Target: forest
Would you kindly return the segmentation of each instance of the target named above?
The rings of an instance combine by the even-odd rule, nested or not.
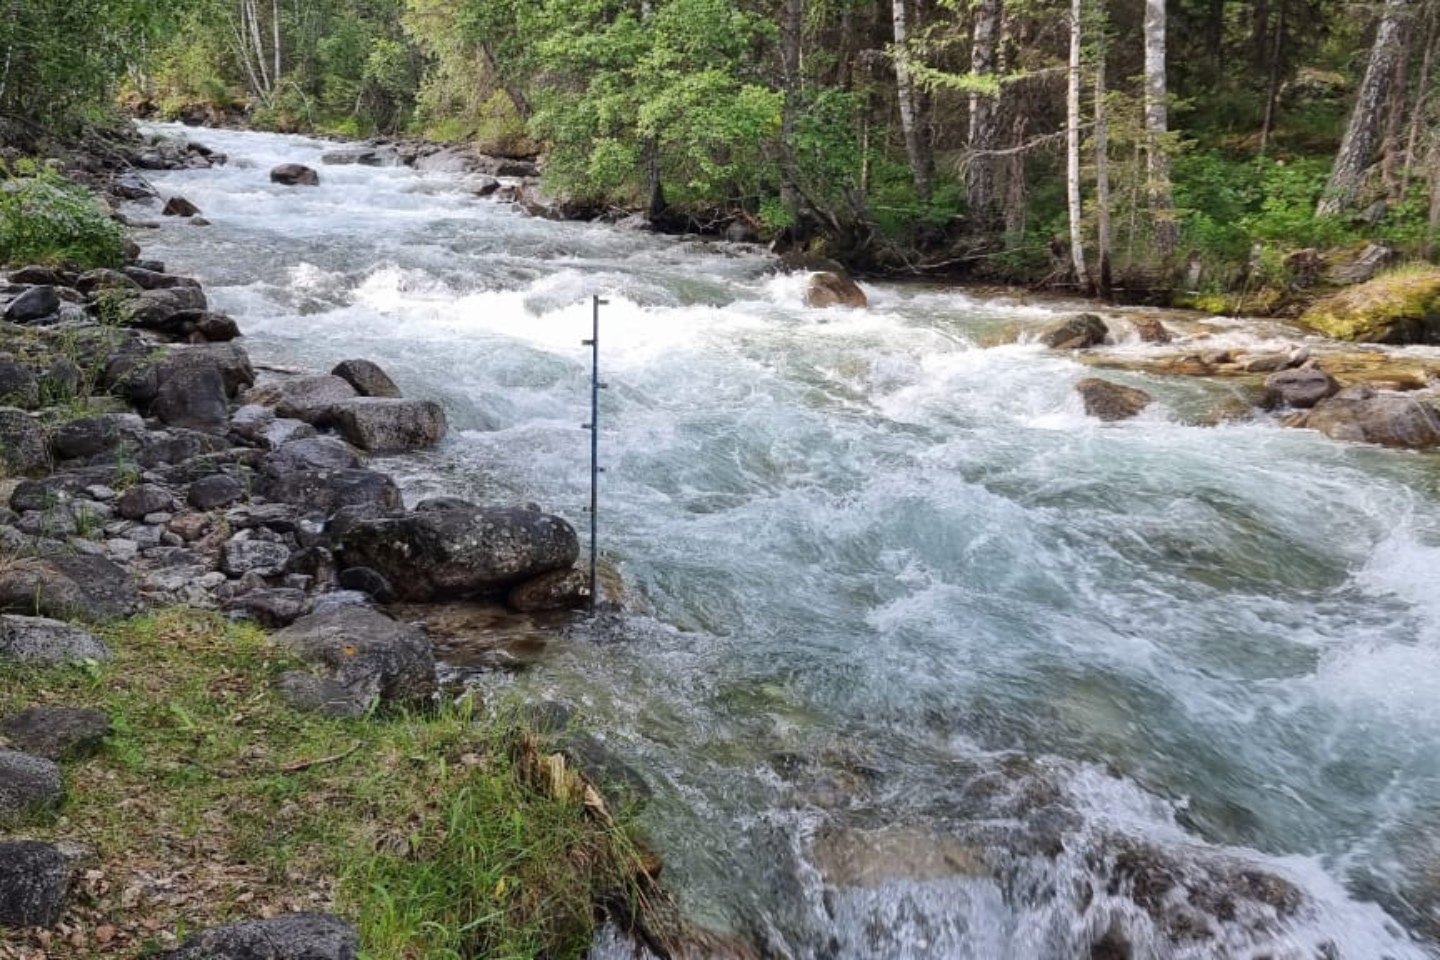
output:
[[[1322,0],[378,0],[18,0],[0,28],[0,111],[12,131],[70,132],[122,104],[143,114],[277,130],[468,141],[490,154],[544,156],[547,188],[596,209],[641,210],[659,225],[807,245],[862,270],[971,277],[1205,304],[1207,294],[1285,284],[1298,257],[1380,243],[1391,260],[1432,258],[1440,207],[1439,3],[1427,0],[1358,4]]]

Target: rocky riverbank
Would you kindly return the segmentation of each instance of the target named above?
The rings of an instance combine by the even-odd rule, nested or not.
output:
[[[283,817],[247,756],[300,755],[266,770],[291,779],[325,765],[328,780],[291,783],[291,791],[356,789],[377,776],[352,754],[408,750],[415,764],[385,789],[414,808],[346,813],[357,837],[399,827],[388,817],[425,817],[480,784],[506,809],[483,812],[502,825],[537,804],[547,818],[515,835],[520,844],[546,843],[547,830],[589,852],[581,873],[547,864],[510,898],[500,873],[492,898],[537,936],[582,937],[597,915],[647,885],[659,865],[635,849],[596,786],[576,769],[608,761],[599,742],[549,722],[543,742],[520,724],[498,738],[459,689],[443,689],[431,633],[386,611],[391,603],[482,602],[528,613],[569,611],[588,600],[573,526],[533,504],[483,506],[445,497],[405,506],[394,479],[366,464],[368,457],[433,447],[447,431],[445,411],[435,402],[409,399],[379,365],[354,357],[325,372],[282,374],[255,369],[234,319],[212,310],[201,284],[142,257],[132,244],[123,267],[78,271],[57,263],[18,267],[0,288],[0,683],[0,823],[9,831],[0,851],[0,926],[25,932],[0,944],[0,957],[127,955],[168,947],[175,958],[247,956],[345,958],[379,937],[368,916],[357,926],[328,914],[348,884],[337,876],[336,849],[306,852],[307,866],[265,887],[234,846],[268,843],[255,812]],[[196,144],[152,139],[125,161],[82,163],[116,201],[154,198],[140,170],[205,167],[226,159]],[[175,790],[194,792],[245,819],[207,831],[208,889],[220,900],[172,896],[169,887],[199,868],[174,811],[199,816]],[[550,883],[570,906],[561,922],[532,898]],[[439,859],[503,856],[501,849],[436,851]],[[178,931],[237,916],[245,919],[181,939]],[[164,214],[195,217],[200,212],[169,197]],[[200,780],[175,777],[189,763]]]

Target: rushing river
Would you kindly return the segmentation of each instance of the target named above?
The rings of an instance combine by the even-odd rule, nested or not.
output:
[[[323,371],[348,356],[378,360],[410,395],[443,401],[452,429],[439,451],[385,461],[413,499],[443,491],[481,501],[533,500],[586,524],[589,295],[604,294],[602,548],[626,583],[631,611],[600,634],[576,628],[523,675],[482,681],[570,703],[655,789],[644,821],[691,916],[793,958],[1086,958],[1126,942],[1135,957],[1433,957],[1440,896],[1440,457],[1347,446],[1264,419],[1204,427],[1193,414],[1225,391],[1207,383],[1118,374],[1159,399],[1140,419],[1113,426],[1085,418],[1072,387],[1088,368],[1025,341],[1054,311],[934,288],[870,284],[871,310],[805,310],[802,278],[775,276],[762,249],[541,220],[475,196],[465,180],[393,168],[319,165],[322,142],[209,130],[191,135],[232,158],[222,169],[155,175],[156,185],[194,200],[212,226],[172,219],[140,237],[147,254],[204,280],[215,306],[237,317],[256,361]],[[291,160],[316,166],[324,182],[314,190],[270,185],[269,167]],[[1260,335],[1240,324],[1221,335],[1235,343]],[[1017,327],[1021,342],[986,347]]]

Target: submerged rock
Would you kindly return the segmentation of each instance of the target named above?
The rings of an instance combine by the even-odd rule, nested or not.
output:
[[[811,852],[811,860],[827,882],[839,886],[874,888],[894,881],[925,882],[959,876],[987,876],[989,871],[980,849],[958,838],[921,827],[890,826],[874,830],[842,829],[825,831],[815,840]]]
[[[1080,314],[1059,321],[1046,327],[1039,335],[1039,342],[1052,349],[1085,349],[1103,344],[1109,336],[1109,329],[1101,318],[1093,314]]]
[[[825,308],[835,306],[844,306],[854,308],[863,308],[868,306],[868,299],[864,292],[854,280],[846,274],[838,272],[825,271],[814,274],[808,282],[804,297],[805,305],[814,308]]]
[[[340,536],[338,552],[344,566],[370,567],[390,581],[401,598],[418,601],[495,594],[547,572],[572,567],[579,555],[579,540],[573,528],[561,518],[526,508],[458,508],[411,513],[402,517],[358,521]]]
[[[1344,340],[1396,344],[1440,344],[1440,267],[1420,267],[1399,270],[1337,293],[1318,301],[1301,316],[1302,322],[1328,336]]]
[[[1092,377],[1080,380],[1076,385],[1076,390],[1080,394],[1086,413],[1101,420],[1113,422],[1136,416],[1152,402],[1151,396],[1143,390]]]

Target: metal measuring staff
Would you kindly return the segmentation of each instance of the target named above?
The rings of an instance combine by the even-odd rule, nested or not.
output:
[[[591,402],[591,420],[582,427],[590,431],[591,464],[589,518],[590,526],[589,549],[589,611],[593,615],[596,609],[598,593],[597,575],[598,561],[598,475],[604,471],[599,464],[599,391],[607,386],[599,380],[599,350],[600,308],[609,302],[594,294],[592,298],[592,337],[582,341],[582,345],[591,347],[592,357]]]

